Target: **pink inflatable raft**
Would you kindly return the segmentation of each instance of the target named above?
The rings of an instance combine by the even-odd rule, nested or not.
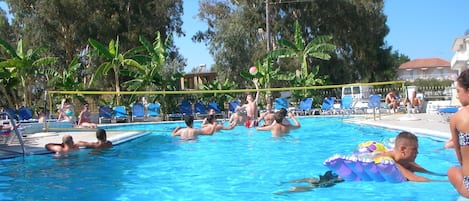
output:
[[[373,141],[369,141],[360,144],[357,151],[350,155],[345,156],[336,154],[325,160],[324,165],[334,172],[342,177],[346,181],[372,181],[397,183],[406,181],[392,159],[388,157],[382,157],[374,158],[378,154],[387,151],[393,145],[387,147],[381,143]]]

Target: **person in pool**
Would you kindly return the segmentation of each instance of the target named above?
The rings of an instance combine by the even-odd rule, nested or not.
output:
[[[254,84],[256,89],[256,94],[254,99],[253,96],[251,94],[247,95],[246,99],[247,103],[242,106],[240,106],[246,110],[246,114],[247,116],[245,120],[245,125],[247,128],[251,128],[256,126],[258,125],[257,118],[258,118],[257,115],[258,105],[257,107],[258,102],[259,92],[258,80],[259,79],[255,78],[252,80]]]
[[[329,170],[324,173],[324,175],[320,175],[319,178],[307,178],[295,180],[293,180],[286,182],[281,182],[281,184],[288,183],[309,183],[309,185],[307,186],[295,186],[286,191],[282,191],[274,193],[275,194],[280,195],[288,193],[300,192],[304,192],[309,191],[315,188],[322,188],[334,186],[336,184],[344,181],[344,179],[339,176],[331,171]]]
[[[184,128],[180,126],[177,127],[173,130],[172,135],[174,137],[179,135],[181,140],[196,140],[198,135],[213,135],[214,131],[215,131],[217,122],[212,123],[216,126],[208,126],[204,128],[200,129],[197,129],[193,128],[193,123],[194,119],[193,116],[189,115],[185,115],[184,118],[185,123],[187,127],[185,128]]]
[[[96,132],[96,137],[98,141],[96,142],[88,142],[80,141],[77,143],[76,144],[81,147],[92,148],[112,148],[113,146],[112,142],[108,141],[106,132],[104,129],[98,128]]]
[[[290,131],[291,130],[300,128],[300,124],[295,117],[296,116],[292,113],[288,113],[285,109],[283,109],[276,112],[275,112],[274,116],[275,122],[272,124],[268,126],[259,127],[255,128],[260,131],[271,131],[272,133],[272,137],[280,137],[289,133]],[[293,120],[294,124],[288,123],[288,124],[284,122],[285,120],[286,115],[287,115]]]
[[[272,104],[270,103],[269,102],[266,106],[266,111],[260,114],[260,116],[257,121],[259,122],[263,121],[264,122],[262,126],[267,126],[273,124],[275,120],[274,115],[275,113],[272,108]]]
[[[206,124],[202,124],[202,128],[204,128],[214,126],[215,128],[215,132],[222,130],[231,130],[235,128],[235,125],[230,125],[230,127],[227,127],[222,124],[218,124],[217,120],[214,114],[210,115],[206,118],[207,123]]]
[[[45,145],[45,148],[49,151],[50,151],[54,152],[58,154],[61,153],[65,153],[79,150],[79,146],[74,143],[72,136],[68,135],[64,135],[62,139],[62,143],[61,144],[53,143],[49,143]]]
[[[452,140],[448,146],[454,148],[460,167],[453,167],[449,168],[447,172],[449,180],[453,186],[458,192],[463,197],[469,198],[469,128],[469,107],[468,109],[469,101],[469,70],[465,70],[460,74],[456,80],[456,96],[459,100],[462,106],[450,119],[450,124],[451,140]]]
[[[430,174],[440,176],[445,176],[447,175],[438,174],[430,171],[424,168],[415,162],[415,160],[418,154],[418,140],[417,136],[409,132],[404,131],[399,133],[395,139],[395,144],[394,149],[378,155],[374,158],[383,157],[389,157],[395,161],[396,165],[400,171],[404,178],[405,178],[409,181],[422,182],[432,181],[428,178],[421,176],[415,174],[414,172],[418,172]],[[433,180],[434,181],[438,180]]]

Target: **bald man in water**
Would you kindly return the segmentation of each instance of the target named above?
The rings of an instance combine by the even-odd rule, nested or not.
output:
[[[72,136],[68,135],[64,135],[62,139],[63,142],[61,144],[53,143],[49,143],[45,145],[45,148],[49,151],[51,151],[57,153],[65,153],[79,150],[79,146],[74,143]]]

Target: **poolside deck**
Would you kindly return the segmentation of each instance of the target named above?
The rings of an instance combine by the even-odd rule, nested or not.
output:
[[[355,123],[369,125],[407,131],[422,135],[426,135],[439,138],[446,139],[450,138],[449,125],[444,119],[444,118],[436,114],[424,114],[398,114],[384,115],[379,119],[374,120],[373,115],[368,114],[349,121]],[[26,154],[39,154],[50,153],[43,147],[48,143],[61,143],[63,135],[72,135],[74,141],[85,141],[92,142],[96,141],[95,131],[91,129],[83,129],[83,131],[51,132],[41,132],[33,134],[27,134],[23,139],[26,149]],[[115,144],[119,144],[142,136],[148,134],[148,132],[134,131],[127,131],[123,132],[119,131],[107,131],[108,139]],[[9,145],[0,145],[0,158],[9,158],[22,155],[22,150],[17,139],[15,140]]]
[[[373,115],[370,116],[369,114],[365,116],[367,118],[360,118],[350,121],[355,123],[362,124],[370,125],[394,129],[408,131],[417,134],[446,139],[450,139],[449,123],[441,115],[435,114],[420,113],[418,114],[388,114],[381,116],[381,119],[376,118],[376,120],[373,119]]]

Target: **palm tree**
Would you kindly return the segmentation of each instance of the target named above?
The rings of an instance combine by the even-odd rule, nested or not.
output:
[[[120,106],[120,90],[119,73],[121,68],[132,67],[141,68],[140,64],[131,57],[139,50],[134,48],[124,53],[118,52],[120,51],[119,46],[119,36],[116,41],[112,40],[109,43],[108,48],[105,48],[105,46],[99,42],[95,40],[90,38],[89,41],[90,45],[92,46],[99,56],[106,60],[98,68],[90,83],[90,84],[98,78],[100,78],[104,75],[108,75],[107,74],[112,68],[114,72],[114,77],[116,92],[117,93],[116,104]]]
[[[21,83],[23,90],[23,100],[25,106],[31,106],[32,88],[32,84],[38,72],[36,68],[41,66],[48,65],[52,64],[58,61],[58,57],[40,57],[41,54],[45,52],[47,48],[43,46],[33,50],[29,48],[26,52],[22,39],[18,40],[17,48],[15,51],[10,44],[5,41],[0,39],[0,46],[5,49],[7,53],[11,58],[4,61],[0,62],[0,67],[7,68],[12,72],[12,74],[18,77]]]

